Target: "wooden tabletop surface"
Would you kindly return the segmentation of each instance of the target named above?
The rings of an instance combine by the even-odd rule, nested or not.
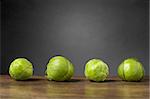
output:
[[[12,79],[7,75],[0,75],[0,99],[5,99],[9,98],[14,99],[93,99],[91,98],[96,99],[149,99],[149,77],[145,77],[141,82],[128,82],[122,81],[116,77],[112,77],[108,78],[105,82],[98,82],[100,83],[92,82],[87,80],[83,77],[73,77],[71,81],[65,82],[61,82],[49,81],[47,80],[43,77],[39,77],[35,76],[30,79],[26,81],[16,81]]]

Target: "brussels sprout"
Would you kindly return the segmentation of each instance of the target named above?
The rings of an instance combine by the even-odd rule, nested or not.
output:
[[[32,76],[33,74],[33,67],[31,62],[24,58],[18,58],[14,60],[10,65],[9,69],[9,73],[12,78],[16,80],[26,80]]]
[[[85,66],[85,72],[84,72],[87,79],[89,79],[89,80],[98,82],[99,81],[104,81],[107,77],[109,74],[109,70],[108,65],[101,60],[99,59],[92,59],[88,61]]]
[[[138,81],[142,80],[142,79],[144,76],[144,69],[142,65],[138,60],[139,59],[133,58],[129,58],[125,60],[119,65],[118,70],[118,75],[122,80],[129,81]]]
[[[72,63],[66,58],[62,56],[56,56],[50,59],[48,64],[47,65],[47,70],[45,71],[47,79],[49,80],[60,81],[64,81],[68,80],[73,76],[74,72],[74,67]]]

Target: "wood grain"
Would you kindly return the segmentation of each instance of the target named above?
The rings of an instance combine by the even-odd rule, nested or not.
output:
[[[12,79],[7,75],[0,75],[0,99],[10,98],[13,99],[93,99],[135,99],[149,99],[149,77],[145,77],[145,78],[143,81],[139,82],[128,82],[122,81],[116,77],[112,77],[108,78],[109,79],[104,82],[98,82],[100,83],[92,82],[87,80],[83,77],[73,77],[72,80],[71,80],[67,82],[61,82],[49,81],[47,80],[43,77],[39,77],[35,76],[30,79],[26,81],[16,81]]]

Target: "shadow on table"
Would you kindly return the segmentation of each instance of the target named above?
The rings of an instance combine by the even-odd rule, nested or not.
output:
[[[23,80],[23,82],[34,81],[40,81],[45,79],[39,78],[30,78],[26,80]]]
[[[100,83],[104,83],[109,82],[107,83],[112,82],[118,82],[118,80],[113,80],[109,79],[111,80],[99,81],[98,82],[90,80],[90,82]]]
[[[75,79],[71,79],[67,81],[63,81],[66,82],[79,82],[83,80]]]
[[[69,80],[64,81],[60,81],[50,80],[53,82],[68,82],[66,83],[73,82],[79,82],[83,80],[75,79],[71,79]],[[49,81],[49,80],[48,79],[48,81]]]

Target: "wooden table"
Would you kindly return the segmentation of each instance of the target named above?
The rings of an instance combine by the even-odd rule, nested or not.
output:
[[[0,75],[0,99],[8,98],[15,99],[82,99],[80,98],[87,99],[92,99],[90,98],[97,99],[95,98],[102,99],[134,99],[132,98],[139,99],[149,99],[149,77],[145,77],[145,78],[143,81],[139,82],[125,82],[120,80],[116,77],[112,77],[108,78],[108,80],[104,82],[98,82],[100,83],[92,82],[87,80],[83,77],[73,77],[71,81],[67,82],[61,82],[49,81],[47,80],[43,77],[39,77],[35,76],[27,81],[16,81],[12,79],[10,79],[10,77],[6,75]]]

